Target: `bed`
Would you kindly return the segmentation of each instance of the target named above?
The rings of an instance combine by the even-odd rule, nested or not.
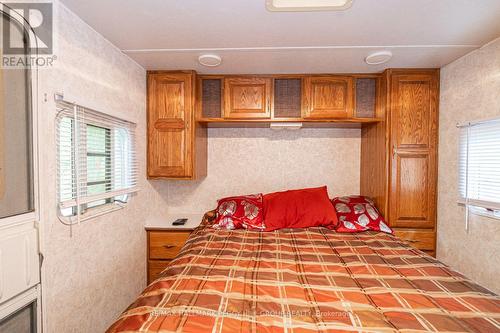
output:
[[[321,227],[302,229],[287,229],[271,232],[213,230],[206,219],[192,234],[179,255],[153,283],[128,307],[107,332],[387,332],[500,332],[500,298],[440,262],[389,234],[370,232],[343,234]]]

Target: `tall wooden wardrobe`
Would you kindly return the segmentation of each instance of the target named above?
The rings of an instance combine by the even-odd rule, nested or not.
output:
[[[436,251],[437,161],[439,92],[439,70],[397,70],[389,69],[382,74],[379,92],[378,117],[385,120],[379,123],[366,125],[362,128],[361,163],[361,194],[373,197],[379,207],[398,236],[410,242],[414,246],[434,256]]]

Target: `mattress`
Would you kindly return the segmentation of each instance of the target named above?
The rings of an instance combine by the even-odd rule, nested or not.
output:
[[[391,235],[372,232],[341,234],[324,228],[290,229],[268,232],[214,230],[204,223],[192,233],[179,255],[166,269],[120,316],[106,332],[377,332],[500,332],[500,298],[442,263]]]

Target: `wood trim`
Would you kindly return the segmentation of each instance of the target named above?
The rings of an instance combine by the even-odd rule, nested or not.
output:
[[[349,123],[370,124],[382,122],[384,121],[382,119],[372,118],[356,118],[320,119],[287,118],[267,119],[221,119],[210,118],[206,119],[198,119],[197,121],[201,123],[238,123],[242,122],[249,123],[263,123],[267,124],[274,123],[293,123],[297,122],[308,123]]]
[[[179,119],[159,119],[154,122],[154,128],[159,131],[178,130],[182,130],[186,129],[186,123],[183,121]]]
[[[361,149],[360,172],[360,194],[366,196],[370,197],[374,200],[377,207],[383,216],[387,216],[388,208],[388,174],[389,160],[387,152],[388,148],[386,105],[387,78],[384,75],[377,80],[377,88],[376,107],[375,111],[378,122],[374,123],[369,123],[362,127],[361,134]]]
[[[331,73],[313,73],[315,74],[307,73],[285,73],[281,74],[203,74],[199,76],[206,78],[220,78],[243,77],[254,77],[277,78],[294,78],[317,77],[332,77],[347,76],[355,78],[373,78],[382,77],[384,73],[351,73],[347,74]]]

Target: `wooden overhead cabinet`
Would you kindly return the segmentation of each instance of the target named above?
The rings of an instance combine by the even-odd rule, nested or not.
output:
[[[303,103],[303,118],[349,118],[353,117],[354,91],[353,78],[342,76],[308,76],[304,78]]]
[[[224,118],[234,118],[243,119],[250,118],[254,119],[271,118],[272,86],[272,79],[260,77],[229,77],[224,79],[224,103],[225,107]]]
[[[174,72],[162,71],[150,71],[147,78],[148,86],[148,178],[194,179],[206,175],[206,160],[207,140],[206,128],[201,127],[195,123],[194,114],[195,96],[194,98],[195,75],[193,71]]]

